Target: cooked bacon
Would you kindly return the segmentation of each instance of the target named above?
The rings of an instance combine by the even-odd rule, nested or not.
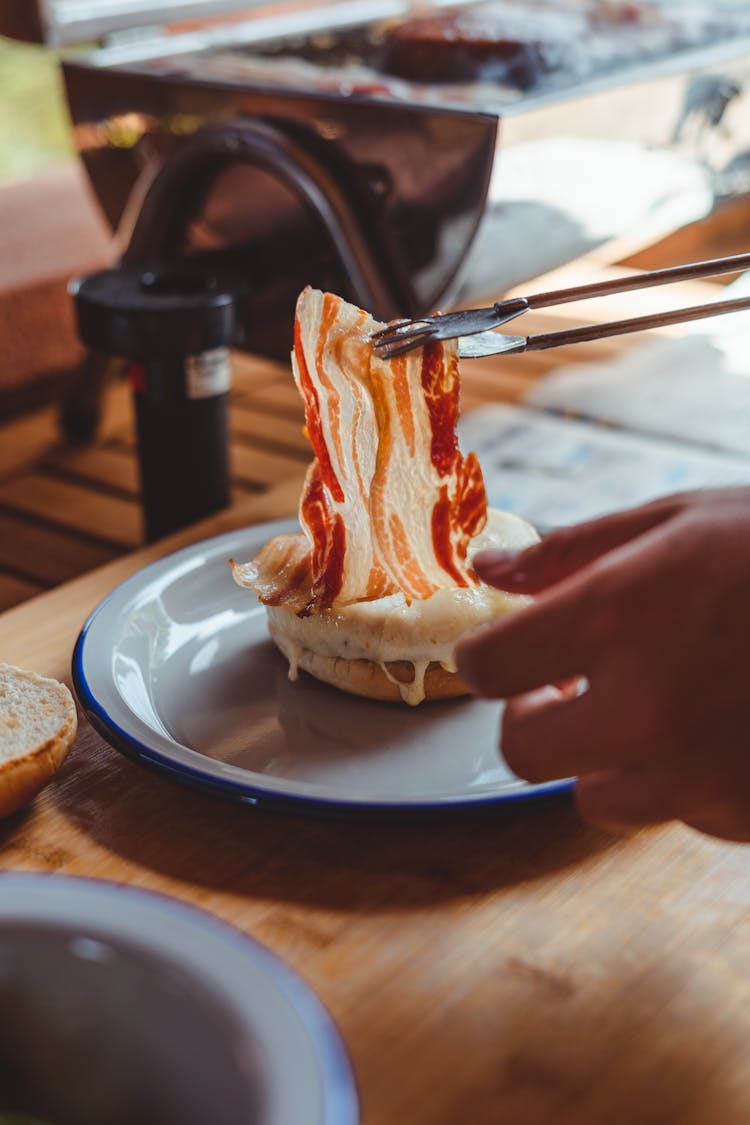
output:
[[[441,477],[450,476],[460,459],[456,429],[459,411],[459,389],[457,353],[454,347],[449,348],[438,342],[426,344],[421,353],[421,384],[429,416],[431,436],[431,461]]]
[[[254,589],[262,602],[268,605],[284,605],[298,612],[304,609],[311,599],[311,557],[309,541],[302,532],[294,535],[280,535],[270,540],[250,562],[242,564],[230,562],[234,579],[238,584]]]
[[[459,408],[458,368],[455,342],[435,343],[388,362],[371,352],[370,368],[378,427],[378,448],[370,498],[370,508],[377,553],[385,569],[408,600],[426,598],[443,586],[466,586],[476,580],[465,564],[469,540],[483,527],[486,519],[486,497],[481,470],[474,456],[464,460],[458,448],[456,430]]]
[[[305,405],[306,427],[315,457],[305,483],[299,511],[302,534],[273,540],[250,565],[234,569],[239,581],[253,586],[266,604],[287,604],[304,614],[401,592],[408,601],[427,598],[441,587],[465,586],[477,581],[466,561],[468,544],[486,522],[486,497],[481,470],[474,454],[464,459],[459,450],[456,433],[459,388],[455,342],[435,343],[390,361],[375,355],[369,338],[381,325],[366,313],[332,295],[307,288],[297,304],[292,368]],[[272,569],[274,564],[282,566],[274,583]]]
[[[332,573],[329,550],[319,538],[320,527],[309,521],[309,514],[319,512],[307,494],[317,491],[317,478],[309,473],[300,503],[300,523],[310,539],[314,609],[325,609],[333,605],[371,599],[396,590],[377,557],[371,531],[370,487],[375,467],[377,444],[376,418],[370,378],[371,334],[379,326],[368,314],[334,296],[307,288],[298,300],[292,368],[305,401],[306,421],[328,505],[325,521],[330,535],[339,534],[333,516],[339,516],[345,530],[345,554],[340,575]],[[313,385],[315,396],[309,392],[308,383]]]
[[[310,467],[302,494],[300,512],[301,521],[312,539],[312,559],[315,565],[311,567],[312,587],[305,611],[309,613],[316,609],[329,609],[340,592],[343,584],[346,547],[346,531],[341,513],[334,510],[329,495],[322,478],[319,463],[316,459]]]
[[[469,543],[484,527],[487,516],[487,505],[481,468],[475,454],[470,454],[459,465],[455,472],[453,494],[449,493],[449,485],[442,484],[439,497],[433,509],[433,542],[436,558],[445,571],[453,575],[456,586],[465,586],[467,573],[465,565]],[[473,571],[469,571],[469,577],[474,578]]]

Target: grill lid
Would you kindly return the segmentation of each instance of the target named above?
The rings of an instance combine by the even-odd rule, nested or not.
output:
[[[193,19],[207,20],[249,10],[259,6],[265,0],[31,0],[23,6],[23,11],[8,15],[0,14],[0,34],[55,45],[64,45],[102,39],[114,33],[169,25]]]

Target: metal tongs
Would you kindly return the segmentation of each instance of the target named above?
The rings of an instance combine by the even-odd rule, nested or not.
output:
[[[395,321],[372,335],[376,352],[384,358],[393,358],[433,341],[457,338],[459,358],[475,358],[498,354],[517,354],[595,340],[750,309],[750,297],[720,301],[618,321],[588,325],[524,337],[501,334],[491,331],[531,310],[554,306],[580,300],[677,282],[743,271],[750,267],[750,253],[682,265],[593,284],[503,300],[490,307],[429,316],[421,319]]]

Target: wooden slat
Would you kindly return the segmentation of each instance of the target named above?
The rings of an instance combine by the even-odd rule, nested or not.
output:
[[[267,383],[244,396],[231,396],[229,415],[229,425],[232,436],[245,438],[266,446],[279,446],[284,451],[294,452],[310,446],[303,433],[304,417],[302,402],[295,387],[279,381]],[[136,445],[135,427],[127,420],[122,420],[108,429],[108,435],[116,446],[122,449],[134,449]],[[279,412],[277,402],[283,402],[284,408]]]
[[[140,489],[137,461],[130,451],[119,447],[96,445],[91,447],[58,449],[44,461],[45,467],[58,467],[71,477],[90,482],[98,486],[103,485],[131,496],[138,496]]]
[[[302,455],[309,458],[310,443],[303,430],[301,420],[261,412],[255,404],[239,405],[233,407],[230,416],[230,427],[233,436],[247,439],[252,443],[277,448],[293,456]]]
[[[292,380],[291,368],[288,360],[284,362],[276,361],[235,351],[232,360],[233,384],[233,395],[240,399],[247,394],[251,394],[261,386],[280,379]]]
[[[41,592],[43,587],[0,571],[0,612],[20,604]]]
[[[659,242],[640,250],[627,259],[624,265],[641,270],[661,269],[667,264],[693,261],[732,255],[743,252],[747,247],[750,224],[750,198],[745,194],[724,201],[705,218],[688,225],[669,235]],[[715,279],[720,284],[725,284],[732,279],[731,275]]]
[[[20,471],[35,462],[58,444],[60,439],[56,411],[50,408],[3,425],[0,440],[0,480]]]
[[[261,407],[268,411],[282,414],[299,421],[300,425],[304,422],[304,412],[302,402],[298,392],[294,384],[285,381],[273,383],[254,392],[247,397],[253,407]]]
[[[230,450],[232,476],[237,482],[268,486],[294,475],[298,475],[306,462],[298,457],[290,457],[233,442]]]
[[[3,424],[0,443],[0,480],[17,473],[63,447],[59,421],[59,410],[55,405]],[[102,416],[95,440],[102,441],[114,431],[132,426],[131,417],[130,391],[123,383],[117,382],[107,387],[102,402]]]
[[[143,540],[139,505],[135,502],[99,493],[84,486],[56,479],[49,474],[34,472],[6,483],[0,492],[0,506],[36,516],[54,525],[68,527],[97,539],[129,549],[139,545]]]
[[[117,426],[124,424],[134,424],[134,415],[131,390],[126,380],[120,378],[108,385],[102,398],[101,415],[96,435],[98,440],[106,440]]]
[[[46,586],[53,586],[67,581],[112,559],[119,549],[114,547],[106,547],[83,538],[74,531],[61,529],[0,510],[0,566],[23,576],[28,580]],[[0,506],[6,491],[0,488]]]
[[[135,450],[137,443],[135,427],[130,424],[126,423],[113,428],[109,436],[109,448],[131,451]]]
[[[242,493],[249,489],[256,492],[300,470],[310,459],[310,446],[299,427],[285,419],[255,415],[249,410],[243,410],[239,431],[242,435],[232,441],[230,447],[230,466],[234,486]],[[44,460],[43,467],[63,469],[66,480],[92,483],[99,491],[104,487],[137,499],[141,495],[134,437],[128,428],[114,444],[83,449],[57,450]],[[283,441],[273,439],[282,434],[286,438],[296,437],[298,448],[288,448]],[[263,442],[261,435],[264,430],[273,437]],[[6,493],[0,489],[0,504]],[[250,442],[249,433],[257,435]]]
[[[460,405],[460,410],[462,415],[471,410],[479,408],[488,402],[488,396],[480,392],[474,392],[470,390],[462,390]],[[514,401],[514,399],[506,397],[501,401]]]
[[[268,410],[264,404],[234,405],[230,413],[230,433],[234,443],[249,445],[295,459],[306,458],[310,450],[309,442],[303,431],[304,417],[300,406],[298,417],[291,417]],[[136,449],[136,436],[130,427],[121,427],[113,437],[112,451],[127,457]],[[117,471],[113,465],[112,472]]]
[[[470,365],[465,363],[461,383],[461,402],[465,408],[469,395],[485,401],[517,401],[525,395],[534,381],[508,368],[507,364],[497,363],[494,367],[490,360],[471,361],[471,370],[465,370]]]

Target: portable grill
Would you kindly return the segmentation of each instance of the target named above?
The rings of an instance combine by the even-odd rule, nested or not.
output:
[[[79,331],[91,350],[79,387],[66,404],[62,420],[67,437],[84,441],[96,423],[99,393],[109,354],[128,358],[136,404],[141,478],[147,537],[159,537],[225,506],[229,497],[227,442],[230,344],[276,358],[289,353],[295,299],[307,283],[340,294],[384,320],[420,315],[526,279],[603,241],[636,198],[630,224],[648,225],[651,236],[705,212],[717,190],[745,190],[750,123],[744,86],[750,70],[750,14],[731,0],[713,0],[678,18],[640,27],[638,2],[607,24],[610,0],[491,0],[493,11],[511,6],[517,23],[590,18],[580,10],[595,2],[608,8],[591,35],[558,35],[551,53],[535,46],[513,67],[493,66],[468,80],[424,82],[393,75],[382,49],[390,27],[409,14],[401,0],[369,0],[268,9],[228,0],[41,0],[16,17],[14,31],[59,46],[78,151],[123,250],[119,269],[85,279],[76,288]],[[459,14],[489,19],[484,7],[466,5]],[[676,187],[670,178],[676,168],[688,181]],[[669,218],[654,216],[670,203]]]
[[[119,236],[125,264],[217,275],[237,293],[237,344],[269,356],[288,353],[293,302],[305,283],[337,291],[383,318],[419,315],[486,289],[487,261],[496,290],[516,278],[503,276],[503,226],[487,222],[504,174],[519,143],[616,137],[656,149],[670,147],[743,175],[742,151],[750,145],[750,120],[744,88],[750,69],[750,16],[736,0],[705,0],[708,22],[697,13],[671,41],[626,29],[588,66],[583,44],[544,77],[425,85],[393,77],[378,69],[382,29],[408,12],[402,0],[357,0],[347,3],[255,7],[242,0],[37,0],[14,30],[60,47],[77,146],[102,207]],[[546,236],[533,228],[539,209],[526,208],[528,276],[540,271],[533,255]],[[485,251],[484,276],[471,277],[471,243]],[[555,182],[560,143],[550,150],[542,178]],[[528,0],[528,12],[555,6],[552,0]]]

